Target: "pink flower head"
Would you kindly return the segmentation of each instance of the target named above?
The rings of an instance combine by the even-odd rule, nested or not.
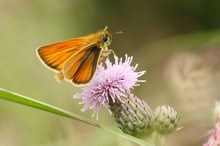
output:
[[[219,146],[220,144],[220,123],[216,123],[215,128],[216,129],[213,129],[211,134],[207,142],[202,145],[205,146]]]
[[[82,87],[82,92],[75,95],[74,94],[74,98],[81,99],[82,99],[81,105],[82,104],[84,104],[84,108],[82,109],[82,113],[83,112],[89,108],[89,109],[93,109],[94,113],[93,112],[93,116],[96,115],[97,120],[98,118],[98,112],[101,107],[105,107],[108,108],[109,98],[115,103],[115,99],[119,99],[122,103],[125,96],[125,92],[129,92],[134,86],[139,86],[138,82],[144,82],[144,80],[138,80],[138,77],[142,76],[145,72],[146,71],[136,72],[135,71],[138,65],[136,64],[135,66],[131,66],[131,63],[133,59],[133,57],[129,57],[125,54],[125,61],[123,61],[121,57],[119,60],[119,58],[115,56],[114,59],[115,60],[114,64],[109,61],[107,58],[105,62],[106,66],[105,68],[102,64],[98,65],[97,70],[92,80],[86,85]]]

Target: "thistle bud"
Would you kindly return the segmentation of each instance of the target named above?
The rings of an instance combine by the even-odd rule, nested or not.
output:
[[[180,118],[179,117],[177,114],[177,112],[171,107],[167,105],[162,105],[164,106],[158,106],[153,113],[153,116],[151,120],[151,125],[154,131],[161,135],[167,135],[174,131],[176,129]]]
[[[140,99],[136,96],[134,94],[128,93],[127,94],[127,95],[123,102],[119,100],[115,100],[114,103],[112,100],[109,102],[110,110],[115,118],[119,128],[125,133],[139,138],[143,138],[150,135],[152,132],[152,130],[150,124],[151,119],[152,115],[152,112],[150,108],[146,102]]]

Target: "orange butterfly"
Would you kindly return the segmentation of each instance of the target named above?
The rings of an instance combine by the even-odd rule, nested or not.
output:
[[[96,70],[97,64],[104,60],[114,50],[108,49],[108,47],[112,40],[112,34],[120,34],[125,32],[121,31],[114,33],[109,33],[107,25],[103,30],[101,30],[96,33],[81,37],[52,44],[40,47],[37,51],[37,53],[41,61],[50,69],[57,73],[56,78],[58,81],[62,81],[64,79],[71,82],[75,85],[81,85],[85,84],[89,82],[93,76]]]

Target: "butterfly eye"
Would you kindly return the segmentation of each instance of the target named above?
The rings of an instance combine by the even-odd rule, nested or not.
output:
[[[107,42],[109,38],[108,35],[103,35],[102,38],[103,42]]]

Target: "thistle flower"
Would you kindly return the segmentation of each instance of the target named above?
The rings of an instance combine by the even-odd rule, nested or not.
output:
[[[136,69],[138,65],[136,64],[135,66],[131,66],[131,63],[133,59],[133,57],[129,57],[125,54],[125,60],[124,62],[122,58],[114,57],[114,64],[109,61],[109,59],[106,59],[105,64],[105,68],[103,64],[98,65],[97,70],[93,78],[86,86],[82,87],[82,92],[75,95],[74,94],[74,98],[81,99],[82,99],[81,105],[82,104],[84,104],[84,109],[83,107],[82,112],[86,111],[87,109],[91,109],[94,111],[93,115],[94,117],[95,115],[98,120],[98,112],[101,107],[109,108],[109,103],[111,99],[114,103],[117,99],[121,102],[125,102],[124,98],[126,97],[126,92],[130,92],[130,90],[135,86],[139,86],[138,82],[144,82],[144,80],[138,80],[138,77],[142,76],[145,72],[146,71],[135,72]]]
[[[144,139],[146,138],[151,139],[153,143],[163,141],[153,134],[156,133],[163,135],[163,136],[168,134],[175,130],[179,121],[176,111],[172,108],[168,106],[163,106],[159,107],[153,112],[146,102],[140,99],[131,92],[134,86],[138,86],[140,82],[144,82],[144,80],[138,80],[138,77],[142,76],[146,71],[136,72],[135,71],[138,65],[132,66],[131,65],[133,58],[126,55],[124,62],[122,58],[114,57],[114,63],[111,63],[108,58],[103,66],[103,64],[98,65],[97,70],[93,78],[86,86],[82,87],[83,92],[74,95],[74,97],[82,100],[81,104],[84,104],[82,111],[86,111],[87,109],[91,109],[95,112],[93,114],[98,120],[98,112],[101,107],[107,108],[110,113],[114,116],[117,123],[119,127],[123,132],[136,137]]]
[[[220,144],[220,123],[216,123],[215,128],[212,130],[211,135],[206,143],[203,144],[203,146],[219,146]]]

